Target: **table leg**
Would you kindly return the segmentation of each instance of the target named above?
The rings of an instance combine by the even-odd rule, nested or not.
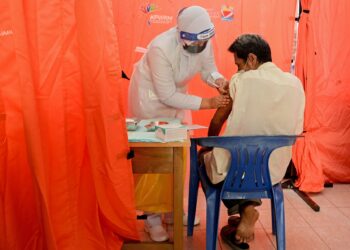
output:
[[[173,180],[174,185],[173,189],[174,209],[174,250],[183,250],[183,175],[184,155],[183,148],[179,147],[174,147],[174,159],[173,163],[174,169],[173,168],[174,173],[173,177],[174,181]]]

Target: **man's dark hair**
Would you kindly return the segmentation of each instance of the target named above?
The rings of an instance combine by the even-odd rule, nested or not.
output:
[[[236,56],[246,61],[249,53],[255,54],[259,63],[271,62],[272,61],[271,54],[271,50],[269,45],[261,36],[254,34],[244,34],[240,36],[230,45],[230,46],[228,50],[233,53],[236,53]]]

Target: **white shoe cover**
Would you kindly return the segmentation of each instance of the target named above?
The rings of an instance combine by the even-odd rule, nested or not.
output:
[[[168,240],[169,239],[169,235],[168,234],[162,225],[161,216],[161,214],[149,214],[147,217],[147,218],[144,223],[144,230],[149,233],[151,239],[156,242],[163,242]]]

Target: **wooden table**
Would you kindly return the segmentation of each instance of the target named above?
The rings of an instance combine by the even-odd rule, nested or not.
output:
[[[132,160],[133,173],[169,173],[173,174],[173,196],[174,226],[173,224],[174,232],[173,242],[147,242],[125,243],[122,248],[124,250],[151,250],[155,249],[164,250],[172,249],[179,250],[183,249],[183,177],[184,155],[184,148],[190,146],[190,141],[185,141],[183,142],[171,142],[167,143],[149,142],[130,142],[129,145],[134,152],[134,157]]]

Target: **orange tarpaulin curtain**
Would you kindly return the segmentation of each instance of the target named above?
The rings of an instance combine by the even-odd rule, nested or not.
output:
[[[4,208],[1,204],[3,204],[5,199],[4,195],[5,193],[5,186],[4,177],[6,174],[6,169],[4,166],[6,165],[7,153],[7,142],[5,126],[6,117],[4,104],[3,103],[3,99],[1,90],[0,90],[0,218],[4,216],[5,214]],[[0,235],[5,235],[5,228],[0,226]],[[0,241],[0,249],[5,249],[5,242]],[[1,223],[5,222],[1,219],[0,220],[0,224]]]
[[[350,182],[350,129],[349,124],[350,116],[350,63],[348,59],[350,52],[350,47],[348,41],[350,34],[348,15],[350,11],[350,2],[346,0],[335,1],[329,0],[319,1],[303,0],[302,5],[304,11],[301,15],[299,30],[299,40],[296,63],[296,74],[303,82],[306,95],[305,122],[304,120],[305,139],[297,141],[293,158],[298,174],[297,184],[302,191],[316,192],[321,191],[326,181],[335,182]]]
[[[130,162],[126,158],[128,147],[125,123],[125,114],[121,96],[120,64],[118,54],[118,41],[114,27],[112,2],[107,0],[77,0],[65,1],[9,0],[0,2],[0,44],[2,52],[0,56],[0,151],[0,249],[120,249],[124,239],[137,239],[132,171]]]

